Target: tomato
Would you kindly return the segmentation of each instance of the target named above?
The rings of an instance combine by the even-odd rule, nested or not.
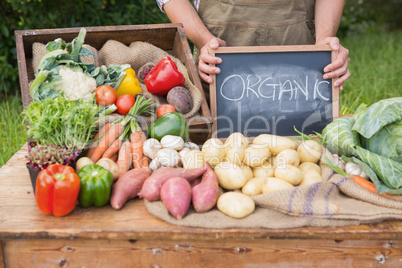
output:
[[[134,97],[128,94],[126,94],[119,96],[116,101],[117,111],[117,112],[122,115],[126,115],[134,104],[135,102],[135,101]]]
[[[157,110],[157,116],[158,118],[162,116],[164,114],[170,112],[174,112],[176,111],[174,107],[173,106],[173,105],[168,104],[164,104],[160,106]]]
[[[95,91],[95,94],[96,102],[98,105],[105,106],[110,105],[115,103],[117,98],[116,91],[113,87],[106,85],[102,85],[98,87],[97,87]]]

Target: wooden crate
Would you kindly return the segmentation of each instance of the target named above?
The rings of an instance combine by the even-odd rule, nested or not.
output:
[[[201,92],[203,100],[200,110],[200,116],[195,117],[188,120],[190,131],[190,140],[198,144],[202,144],[211,134],[212,120],[210,110],[207,103],[191,52],[184,30],[181,24],[157,24],[153,25],[135,25],[113,26],[91,27],[85,27],[87,32],[85,40],[85,44],[90,45],[98,50],[109,40],[115,40],[129,46],[132,42],[139,41],[147,42],[160,48],[179,59],[186,67],[191,81]],[[37,42],[45,44],[58,38],[61,38],[67,42],[71,42],[78,34],[81,28],[40,29],[42,30],[23,30],[15,32],[20,82],[24,108],[27,107],[31,101],[29,82],[33,80],[35,72],[32,67],[32,49],[33,43]]]

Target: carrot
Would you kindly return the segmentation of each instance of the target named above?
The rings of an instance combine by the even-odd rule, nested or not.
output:
[[[111,160],[115,162],[118,160],[118,153],[116,153],[110,157]]]
[[[97,141],[99,137],[100,137],[106,133],[110,128],[113,125],[110,123],[108,123],[104,125],[99,132],[95,135],[94,140],[95,141]]]
[[[124,124],[118,123],[115,124],[114,123],[101,139],[90,157],[92,161],[96,163],[102,156],[105,151],[109,148],[114,141],[119,138],[119,136],[123,133],[125,128]]]
[[[142,167],[149,167],[149,161],[148,157],[144,155],[142,159]]]
[[[131,133],[130,138],[132,149],[132,159],[134,168],[138,168],[142,167],[143,157],[143,146],[145,134],[140,130]]]
[[[351,179],[357,184],[363,188],[373,193],[378,194],[377,189],[376,191],[376,186],[371,182],[360,176],[356,175],[350,175],[349,178]]]
[[[93,140],[93,142],[89,148],[86,154],[87,157],[89,157],[93,155],[93,153],[98,145],[98,138],[105,134],[110,128],[112,124],[110,123],[106,123],[101,129],[95,136]]]
[[[348,177],[354,181],[354,182],[363,188],[369,191],[384,197],[398,201],[402,201],[402,197],[398,196],[396,196],[386,193],[379,194],[376,189],[376,188],[375,184],[371,182],[360,176],[356,175],[351,175]]]
[[[121,176],[122,175],[127,172],[130,168],[132,162],[131,143],[128,141],[124,141],[119,151],[118,156],[117,164],[119,168],[119,172]]]
[[[120,138],[116,140],[112,143],[112,144],[104,153],[102,157],[103,158],[111,158],[114,154],[118,153],[119,150],[123,142]]]

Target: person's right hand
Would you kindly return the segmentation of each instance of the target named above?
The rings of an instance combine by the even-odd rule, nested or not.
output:
[[[214,50],[220,47],[226,46],[226,42],[225,41],[218,38],[214,37],[201,48],[200,51],[198,67],[198,71],[201,78],[202,79],[206,82],[210,84],[213,82],[212,77],[211,79],[210,74],[216,74],[220,73],[220,69],[217,67],[210,66],[210,64],[218,64],[222,62],[222,59],[218,57],[215,57],[209,54],[210,49]]]

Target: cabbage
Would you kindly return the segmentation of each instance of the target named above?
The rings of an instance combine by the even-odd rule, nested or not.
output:
[[[331,152],[354,158],[358,162],[364,166],[367,174],[371,174],[370,178],[376,186],[378,192],[383,193],[402,194],[402,97],[388,99],[382,100],[368,107],[364,103],[359,107],[353,117],[342,117],[329,124],[322,132],[323,143]]]

